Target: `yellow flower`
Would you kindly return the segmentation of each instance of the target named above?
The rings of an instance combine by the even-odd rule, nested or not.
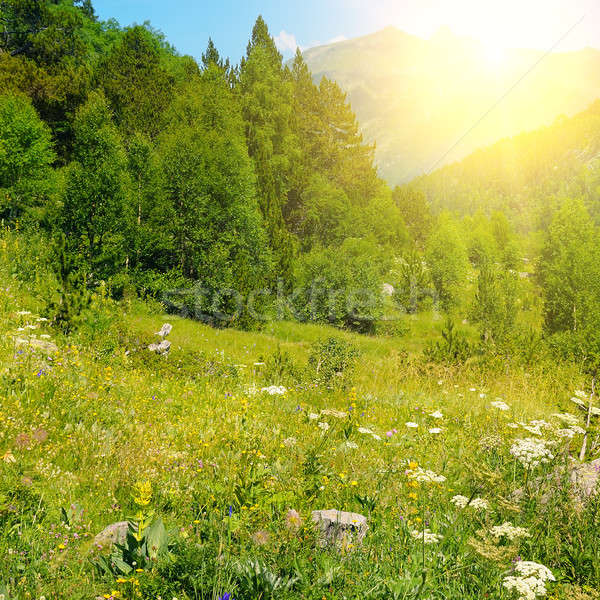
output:
[[[133,499],[135,503],[139,506],[147,506],[150,502],[152,498],[152,489],[150,481],[139,481],[135,486],[135,494]]]
[[[352,486],[357,486],[358,484],[359,483],[355,480],[354,479],[351,483]]]

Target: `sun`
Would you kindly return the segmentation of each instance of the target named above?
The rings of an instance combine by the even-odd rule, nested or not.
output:
[[[484,56],[485,60],[490,66],[497,67],[501,67],[506,62],[507,56],[507,49],[500,44],[496,43],[492,40],[483,42],[484,50]]]

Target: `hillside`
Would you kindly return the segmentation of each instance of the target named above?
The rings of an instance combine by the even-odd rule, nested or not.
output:
[[[75,336],[65,337],[36,314],[44,302],[11,275],[16,240],[8,236],[0,246],[0,271],[6,284],[0,291],[0,323],[5,334],[0,341],[0,424],[0,592],[5,598],[136,599],[142,598],[235,599],[408,598],[420,584],[428,595],[442,588],[449,598],[477,599],[499,590],[516,554],[549,566],[561,584],[552,586],[557,598],[565,600],[584,588],[570,585],[569,547],[556,542],[563,537],[593,549],[598,529],[589,526],[595,505],[572,513],[566,488],[558,486],[545,510],[555,526],[549,529],[540,518],[538,493],[521,502],[512,496],[530,474],[554,467],[529,466],[524,455],[517,461],[519,440],[539,430],[538,450],[556,446],[556,454],[576,449],[582,440],[568,415],[549,416],[558,409],[573,410],[569,391],[584,381],[570,368],[508,370],[490,378],[477,370],[429,366],[403,354],[405,342],[341,333],[325,326],[271,322],[262,333],[215,329],[172,315],[172,349],[168,356],[155,356],[145,348],[168,318],[138,302],[117,304],[96,296],[85,325]],[[352,536],[324,547],[311,511],[330,508],[365,514],[369,527],[361,545]],[[339,377],[330,367],[315,374],[310,357],[316,352],[326,366],[336,357],[318,342],[331,337],[354,348],[361,357]],[[129,520],[130,535],[119,547],[98,533],[111,524],[122,533]],[[495,527],[511,528],[519,526],[520,538],[494,538]],[[592,585],[596,580],[585,571],[575,581]],[[449,561],[464,571],[458,578]]]
[[[487,60],[484,48],[476,41],[455,36],[447,30],[441,30],[427,41],[390,27],[372,35],[307,50],[303,55],[316,81],[324,75],[335,80],[346,91],[367,139],[377,142],[377,162],[382,176],[392,185],[409,180],[435,167],[461,159],[476,149],[505,137],[551,124],[560,115],[571,116],[584,109],[600,95],[600,51],[589,48],[582,51],[544,55],[540,50],[511,50],[499,65]],[[471,130],[475,122],[520,80],[490,114]]]
[[[590,212],[596,219],[600,219],[600,100],[584,111],[571,118],[559,118],[550,126],[502,140],[491,146],[477,151],[463,160],[416,179],[409,185],[424,192],[435,213],[445,209],[462,214],[472,214],[480,210],[488,214],[496,210],[503,210],[525,229],[539,228],[552,208],[565,198],[583,198]]]

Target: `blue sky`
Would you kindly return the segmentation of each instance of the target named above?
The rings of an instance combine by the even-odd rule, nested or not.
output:
[[[182,53],[200,58],[210,35],[222,54],[237,62],[244,52],[252,26],[258,14],[262,14],[284,55],[290,57],[296,44],[303,48],[371,33],[390,25],[428,39],[440,26],[448,26],[456,33],[479,38],[487,44],[505,47],[529,47],[548,49],[574,26],[557,49],[562,50],[576,49],[587,46],[600,47],[600,0],[314,0],[147,0],[93,0],[97,14],[103,19],[114,17],[123,25],[148,21],[165,33],[169,41]]]

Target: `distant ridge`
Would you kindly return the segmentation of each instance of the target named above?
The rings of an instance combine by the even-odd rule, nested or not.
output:
[[[306,50],[303,55],[316,81],[324,75],[337,81],[347,93],[367,139],[377,143],[377,160],[381,175],[392,184],[406,182],[434,168],[461,159],[477,149],[503,138],[551,124],[560,115],[572,116],[600,97],[600,51],[590,48],[572,52],[547,54],[531,49],[509,50],[502,64],[494,64],[487,59],[484,46],[474,39],[457,36],[444,27],[428,41],[389,26],[377,33]],[[514,89],[478,125],[473,125],[514,85]]]

